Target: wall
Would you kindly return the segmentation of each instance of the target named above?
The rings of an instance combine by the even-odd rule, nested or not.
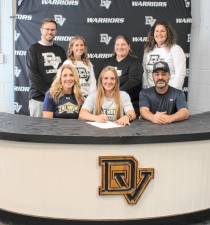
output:
[[[189,89],[189,107],[192,114],[199,113],[207,111],[210,111],[210,51],[210,22],[209,18],[210,12],[210,0],[192,0],[192,19],[193,17],[191,40],[191,47],[190,45],[191,51],[190,66]]]
[[[13,1],[11,0],[0,0],[0,54],[3,54],[3,63],[0,63],[0,111],[7,112],[14,112],[14,105],[13,101],[14,97],[13,84],[13,64],[14,66],[13,59],[13,48],[14,50],[13,43],[13,19],[11,18],[13,11]]]

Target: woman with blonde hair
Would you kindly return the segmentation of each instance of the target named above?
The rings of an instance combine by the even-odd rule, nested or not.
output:
[[[79,76],[80,83],[81,87],[82,95],[86,98],[88,95],[96,90],[96,81],[92,63],[90,61],[87,56],[87,45],[85,40],[84,37],[80,36],[74,36],[70,41],[69,43],[67,55],[68,59],[63,63],[66,64],[73,64],[77,69]]]
[[[144,47],[143,67],[144,71],[143,76],[143,87],[148,88],[154,86],[154,82],[152,76],[153,64],[159,61],[164,61],[168,63],[170,71],[171,77],[169,83],[169,85],[173,87],[178,89],[182,89],[184,81],[186,74],[186,58],[185,54],[183,50],[180,46],[176,44],[176,34],[174,30],[170,25],[170,24],[165,21],[156,21],[148,34],[147,40]]]
[[[106,66],[101,72],[99,76],[98,83],[97,91],[94,93],[88,96],[83,105],[80,112],[79,118],[84,120],[95,121],[99,122],[114,121],[120,125],[124,126],[128,124],[137,117],[136,116],[131,102],[130,97],[125,91],[120,91],[119,86],[119,80],[117,72],[115,68],[111,66]]]
[[[83,97],[81,93],[79,81],[79,77],[76,68],[72,65],[62,65],[59,69],[56,75],[55,79],[52,84],[49,91],[46,93],[44,101],[43,110],[43,117],[46,118],[60,118],[77,119],[79,114],[80,109],[83,102]]]

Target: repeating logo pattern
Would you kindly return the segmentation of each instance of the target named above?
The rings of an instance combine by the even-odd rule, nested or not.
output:
[[[150,182],[154,177],[154,168],[138,168],[138,161],[132,156],[99,156],[99,164],[101,167],[101,185],[99,188],[99,195],[123,195],[127,201],[128,204],[136,204]]]
[[[19,102],[14,102],[14,108],[16,113],[19,113],[22,107],[23,106],[18,103]]]
[[[17,3],[18,6],[20,6],[23,1],[24,0],[18,0]]]
[[[100,6],[102,7],[106,7],[104,8],[109,9],[110,5],[111,5],[112,1],[108,0],[101,0]]]
[[[139,1],[132,1],[132,6],[135,7],[139,7],[137,6],[142,7],[167,7],[167,2],[165,1],[166,2],[158,1],[141,1],[137,0]]]
[[[145,16],[145,25],[150,25],[152,27],[156,21],[156,19],[155,19],[151,16]]]
[[[79,0],[42,0],[41,4],[44,5],[53,5],[57,6],[55,5],[61,6],[59,5],[64,6],[78,6],[79,4]]]
[[[15,77],[17,77],[18,78],[21,72],[21,69],[17,68],[19,67],[17,66],[14,67],[14,71]]]
[[[64,26],[63,25],[66,20],[66,18],[61,15],[54,15],[54,18],[58,25],[59,24],[60,26]]]
[[[20,36],[20,33],[19,33],[15,31],[14,35],[15,37],[15,41],[17,41]]]
[[[188,8],[191,6],[191,1],[189,0],[184,0],[185,4],[185,7]]]
[[[112,37],[107,34],[103,33],[104,34],[100,34],[100,41],[101,43],[105,43],[107,46],[109,44],[112,38]]]

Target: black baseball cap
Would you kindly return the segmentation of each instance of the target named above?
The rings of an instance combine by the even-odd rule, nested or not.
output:
[[[169,68],[168,63],[163,61],[159,61],[159,62],[154,63],[153,68],[153,73],[159,70],[161,70],[165,72],[170,72]]]

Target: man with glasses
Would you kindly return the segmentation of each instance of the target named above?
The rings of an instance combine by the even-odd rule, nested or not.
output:
[[[40,29],[41,35],[41,40],[36,43],[31,45],[27,52],[26,57],[26,65],[27,73],[29,80],[30,87],[29,96],[29,108],[30,116],[37,117],[42,117],[42,111],[43,103],[46,91],[49,89],[55,75],[58,69],[66,59],[66,54],[64,49],[53,42],[56,34],[57,29],[57,25],[56,21],[52,19],[46,18],[41,23]]]
[[[157,124],[168,124],[177,121],[181,121],[189,118],[189,113],[186,100],[183,91],[179,90],[168,85],[170,78],[170,73],[168,63],[162,61],[158,62],[153,65],[153,71],[152,75],[155,86],[145,89],[140,92],[139,100],[140,112],[142,118],[150,121]]]

